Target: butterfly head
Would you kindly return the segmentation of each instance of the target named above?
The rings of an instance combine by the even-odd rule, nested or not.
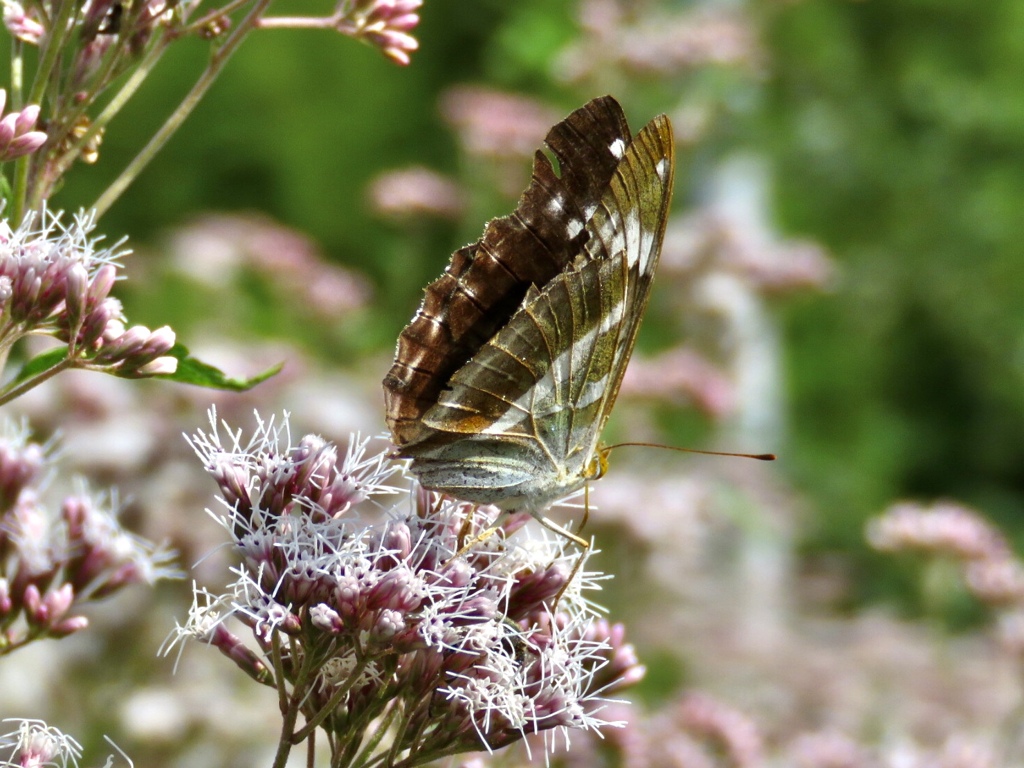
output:
[[[596,480],[601,479],[607,472],[611,447],[605,447],[603,446],[598,448],[591,460],[584,474],[587,481]]]

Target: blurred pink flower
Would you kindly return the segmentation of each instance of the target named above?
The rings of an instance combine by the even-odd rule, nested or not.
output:
[[[997,636],[1004,649],[1011,654],[1018,657],[1024,657],[1024,609],[1020,608],[1016,610],[1008,611],[999,616],[997,627]]]
[[[987,522],[973,509],[951,502],[940,502],[928,507],[914,502],[903,502],[892,506],[881,516],[868,522],[867,537],[872,546],[882,551],[920,550],[937,554],[945,554],[964,560],[1004,559],[1009,550],[1006,540],[998,530]]]
[[[309,238],[262,215],[250,214],[204,216],[173,234],[172,247],[175,261],[181,272],[196,280],[215,286],[223,286],[235,281],[243,270],[253,270],[263,275],[298,306],[306,307],[321,315],[335,319],[341,314],[363,308],[369,299],[370,287],[366,280],[354,272],[329,262]]]
[[[557,112],[533,99],[500,92],[480,87],[460,86],[448,90],[441,100],[441,112],[446,121],[457,130],[466,151],[474,155],[523,158],[531,157],[550,127],[560,119]]]
[[[47,480],[45,469],[53,470],[52,450],[30,441],[27,429],[4,421],[0,428],[0,475],[5,486],[0,510],[0,586],[0,622],[5,627],[3,653],[44,637],[63,637],[86,628],[88,621],[80,614],[84,605],[133,584],[148,583],[178,575],[170,565],[173,553],[163,547],[152,544],[126,531],[117,519],[117,513],[106,499],[91,497],[84,488],[60,501],[59,512],[47,503],[39,486]]]
[[[740,65],[754,68],[761,58],[752,22],[747,15],[719,9],[715,10],[702,9],[696,12],[659,19],[633,28],[629,34],[623,36],[618,54],[621,62],[629,69],[640,72],[670,73],[707,65]]]
[[[376,212],[387,217],[399,219],[418,217],[433,217],[452,220],[458,219],[465,209],[465,200],[456,182],[424,167],[411,167],[382,174],[372,181],[369,192],[371,203]]]
[[[669,223],[662,252],[661,269],[663,273],[689,278],[694,272],[719,269],[740,274],[764,292],[773,293],[810,288],[819,290],[828,288],[835,280],[835,266],[821,247],[808,241],[792,240],[765,243],[763,238],[755,238],[730,219],[703,210]]]
[[[996,768],[1001,765],[1007,765],[996,758],[996,754],[990,745],[977,739],[969,739],[962,735],[951,735],[937,755],[927,758],[921,762],[921,768],[929,768],[933,766],[940,768]]]
[[[758,42],[756,29],[750,15],[727,9],[706,7],[684,13],[658,15],[650,13],[636,14],[629,4],[612,0],[588,0],[580,5],[580,22],[585,34],[581,42],[568,48],[561,57],[559,69],[569,81],[580,81],[614,64],[631,73],[668,75],[708,65],[735,66],[758,72],[763,68],[764,55]]]
[[[992,605],[1024,605],[1024,563],[1013,557],[999,556],[970,561],[966,568],[966,580],[971,592],[985,603]]]
[[[645,358],[634,357],[626,371],[622,385],[622,393],[629,396],[655,399],[678,405],[692,404],[714,418],[719,418],[731,412],[735,404],[735,387],[727,374],[702,355],[694,350],[682,347],[667,351],[655,357]]]
[[[738,768],[751,768],[762,764],[764,747],[761,735],[755,723],[745,714],[705,694],[692,693],[685,696],[675,710],[675,715],[683,730],[694,736],[711,742],[728,757],[729,764]]]
[[[878,764],[864,747],[858,744],[852,739],[837,731],[830,730],[817,732],[800,734],[790,745],[788,751],[790,763],[795,768],[875,768]]]

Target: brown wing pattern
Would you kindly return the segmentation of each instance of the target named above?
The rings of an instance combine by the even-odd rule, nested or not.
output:
[[[421,422],[429,437],[410,448],[414,470],[426,486],[440,488],[466,500],[541,506],[582,485],[616,396],[647,303],[663,237],[673,178],[673,145],[670,121],[663,115],[647,125],[627,147],[587,227],[587,244],[568,267],[539,290],[530,290],[518,311],[451,379]]]
[[[536,152],[531,183],[512,215],[490,221],[480,240],[457,251],[445,273],[427,287],[421,307],[399,338],[395,363],[384,380],[387,423],[399,448],[426,437],[420,417],[433,405],[451,377],[511,318],[531,286],[544,286],[580,254],[588,236],[584,226],[597,207],[620,161],[611,148],[630,139],[629,129],[621,109],[612,97],[601,97],[575,111],[550,131],[544,142],[559,164],[557,174],[545,153]]]

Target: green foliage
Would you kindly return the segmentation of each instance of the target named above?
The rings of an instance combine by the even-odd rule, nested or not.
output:
[[[1024,501],[1024,405],[1021,358],[1024,294],[1021,290],[1024,231],[1024,104],[1019,75],[1024,65],[1024,12],[1019,3],[910,2],[906,3],[802,3],[785,7],[769,25],[772,68],[763,120],[763,146],[775,160],[778,210],[787,229],[819,239],[838,257],[844,274],[835,294],[788,310],[794,451],[804,481],[826,509],[845,510],[819,521],[825,539],[849,541],[858,521],[895,497],[954,497],[981,506],[1003,522],[1018,518]]]
[[[280,372],[285,364],[280,363],[255,376],[247,378],[231,377],[218,369],[191,356],[187,348],[181,344],[177,344],[170,350],[170,355],[178,360],[178,366],[174,374],[163,375],[159,377],[170,381],[209,388],[240,392],[246,391]]]

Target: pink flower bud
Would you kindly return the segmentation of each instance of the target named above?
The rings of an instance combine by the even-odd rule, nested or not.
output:
[[[64,637],[87,628],[89,623],[85,616],[74,616],[59,621],[48,630],[50,635],[60,637]]]
[[[0,578],[0,617],[3,617],[10,613],[13,607],[13,602],[11,598],[9,584],[5,578]]]
[[[39,616],[42,606],[42,599],[38,588],[35,584],[29,583],[22,593],[22,602],[28,616],[33,619]]]
[[[35,126],[38,120],[40,109],[38,105],[29,105],[19,112],[13,112],[0,119],[0,161],[10,160],[37,150],[45,143],[47,136],[44,132],[32,130]],[[0,106],[0,112],[6,103],[6,92]]]
[[[74,263],[68,271],[65,279],[66,291],[65,301],[67,312],[67,326],[70,333],[76,334],[83,320],[89,289],[89,276],[85,267],[80,263]]]
[[[6,148],[16,135],[16,122],[18,117],[18,113],[14,113],[4,116],[0,121],[0,147]]]
[[[173,375],[176,371],[178,362],[176,358],[169,356],[163,356],[143,365],[136,369],[136,373],[140,376]]]
[[[404,32],[408,32],[414,28],[419,24],[420,19],[418,15],[410,13],[392,18],[388,24],[391,29]]]
[[[372,629],[371,633],[373,640],[380,642],[384,642],[392,638],[401,631],[405,629],[405,621],[401,613],[395,610],[386,609],[381,611]]]
[[[376,41],[385,56],[404,66],[409,64],[411,60],[409,53],[417,50],[419,46],[415,38],[404,32],[389,29],[381,33]]]
[[[117,299],[109,298],[101,304],[97,311],[102,315],[96,319],[104,319],[105,323],[102,330],[102,338],[104,343],[112,343],[122,336],[125,332],[125,328],[121,315],[121,304]]]
[[[151,332],[144,344],[144,348],[147,353],[158,355],[162,355],[168,352],[174,347],[176,340],[176,333],[168,326],[163,326]]]
[[[67,527],[67,534],[69,541],[76,541],[84,537],[84,528],[90,512],[89,502],[83,498],[75,496],[65,498],[61,508],[62,516]]]
[[[5,156],[7,160],[30,154],[44,145],[47,139],[47,134],[39,131],[31,131],[17,137],[9,143]]]
[[[3,21],[8,30],[15,38],[30,44],[37,45],[47,31],[38,21],[27,16],[22,6],[14,0],[8,0],[4,5]]]
[[[218,624],[213,628],[209,640],[210,644],[217,648],[240,668],[255,679],[263,681],[270,671],[258,656],[242,642],[240,638],[229,631],[222,624]]]
[[[111,264],[104,264],[95,273],[89,286],[88,296],[87,300],[90,305],[97,305],[106,299],[116,280],[117,269]]]
[[[46,612],[48,623],[52,623],[62,618],[67,612],[73,603],[75,595],[73,588],[70,584],[66,583],[56,590],[52,590],[43,598],[43,607]]]
[[[115,341],[115,346],[120,353],[119,357],[132,353],[141,348],[148,339],[151,332],[145,325],[137,325],[129,328]]]
[[[80,329],[78,342],[83,347],[92,349],[109,331],[115,330],[111,326],[117,326],[115,337],[123,332],[123,328],[116,314],[120,311],[120,303],[115,299],[108,298],[99,303],[96,307],[89,312]]]
[[[14,113],[16,118],[15,125],[15,134],[20,135],[32,130],[35,126],[40,113],[40,105],[29,105],[24,108],[18,113]]]
[[[339,614],[328,605],[324,603],[320,603],[310,608],[309,614],[311,623],[316,627],[332,634],[340,634],[344,629],[344,624]]]
[[[393,557],[399,561],[403,561],[407,559],[412,550],[412,545],[411,532],[407,524],[399,522],[393,522],[387,529],[382,541],[382,547],[394,552]]]

